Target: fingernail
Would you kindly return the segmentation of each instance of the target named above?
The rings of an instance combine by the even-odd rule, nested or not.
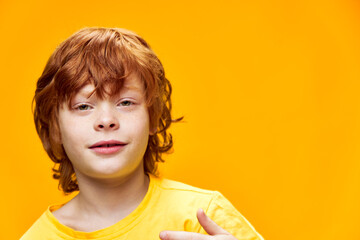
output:
[[[201,213],[199,214],[203,214],[204,212],[205,211],[201,208],[200,208],[197,210]]]
[[[166,235],[166,232],[162,231],[164,232],[160,232],[160,237],[161,239],[165,239]]]

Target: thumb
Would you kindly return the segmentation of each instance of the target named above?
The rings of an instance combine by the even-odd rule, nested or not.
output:
[[[204,210],[200,208],[197,212],[197,217],[200,224],[209,235],[230,235],[230,233],[225,230],[218,225],[211,219],[205,214]]]

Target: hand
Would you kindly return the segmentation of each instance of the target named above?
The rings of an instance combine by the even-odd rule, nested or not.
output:
[[[209,235],[206,235],[197,233],[181,231],[164,231],[160,232],[160,239],[165,240],[221,240],[236,240],[236,238],[219,226],[212,220],[208,217],[202,209],[198,209],[197,213],[197,217],[200,224]]]

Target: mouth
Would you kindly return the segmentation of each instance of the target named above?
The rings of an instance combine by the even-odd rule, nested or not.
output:
[[[89,147],[89,148],[97,153],[104,154],[112,154],[117,152],[127,145],[127,143],[124,143],[119,141],[113,140],[109,140],[111,141],[101,141],[94,144]]]
[[[118,146],[124,146],[127,144],[119,141],[111,140],[109,141],[101,141],[94,144],[89,147],[90,149],[97,148],[102,148]]]

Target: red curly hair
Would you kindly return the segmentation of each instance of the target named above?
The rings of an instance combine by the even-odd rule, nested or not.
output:
[[[116,94],[121,89],[123,80],[133,73],[137,74],[142,80],[145,86],[146,98],[150,120],[150,129],[157,129],[156,133],[150,136],[144,158],[144,172],[157,175],[157,162],[163,162],[162,153],[168,152],[173,146],[172,136],[167,131],[171,123],[182,119],[171,120],[171,84],[165,76],[164,69],[160,61],[145,40],[133,32],[124,29],[114,28],[84,28],[74,34],[59,45],[49,59],[42,74],[38,80],[33,102],[34,106],[33,114],[37,132],[48,155],[55,164],[53,168],[53,178],[59,179],[59,188],[66,194],[79,190],[73,167],[60,141],[60,134],[58,122],[58,115],[59,107],[66,101],[70,106],[70,100],[81,88],[90,83],[95,86],[95,93],[101,96],[105,94]]]

